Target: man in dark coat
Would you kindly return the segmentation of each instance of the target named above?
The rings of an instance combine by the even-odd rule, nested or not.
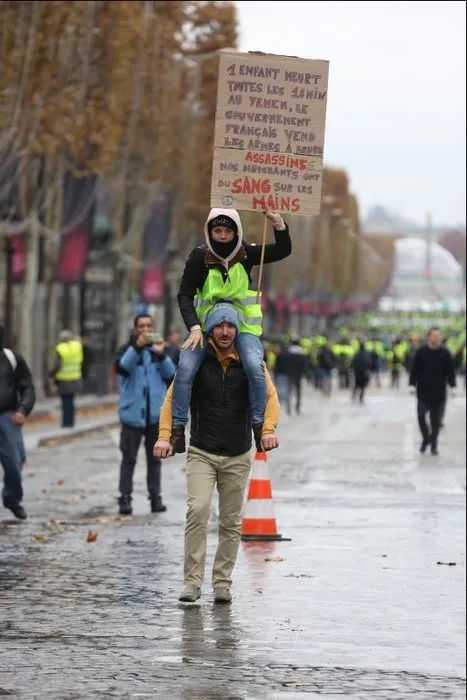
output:
[[[417,395],[417,410],[419,426],[422,436],[421,452],[424,453],[431,444],[431,454],[438,455],[438,438],[447,399],[447,383],[453,390],[456,386],[456,379],[452,355],[447,348],[443,346],[441,334],[438,328],[431,328],[428,334],[426,344],[419,348],[415,354],[409,382],[410,386],[415,387]],[[427,412],[430,416],[430,428],[427,424],[426,417]]]
[[[353,371],[354,379],[352,398],[354,401],[359,394],[359,397],[360,404],[364,402],[364,394],[369,382],[371,369],[372,369],[372,356],[365,348],[364,344],[361,341],[358,349],[352,360],[351,367]]]
[[[27,513],[22,505],[23,491],[22,487],[20,447],[22,443],[21,428],[25,421],[25,417],[29,415],[35,405],[35,391],[30,370],[24,358],[18,353],[4,347],[3,342],[4,328],[0,323],[0,462],[4,472],[4,486],[2,494],[2,499],[4,507],[12,511],[17,518],[23,520],[27,518]]]

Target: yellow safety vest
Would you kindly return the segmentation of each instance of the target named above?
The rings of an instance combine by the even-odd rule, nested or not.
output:
[[[82,376],[83,350],[81,342],[74,340],[76,341],[64,342],[59,343],[56,347],[56,351],[61,359],[61,365],[60,370],[55,374],[55,379],[59,381],[73,381],[80,380]]]
[[[225,282],[219,269],[210,269],[202,289],[194,298],[194,305],[201,326],[204,330],[207,316],[217,302],[231,302],[236,309],[239,321],[240,332],[246,332],[258,336],[262,335],[262,316],[261,303],[257,303],[257,292],[249,289],[249,277],[242,263],[236,263],[228,272],[228,277]]]

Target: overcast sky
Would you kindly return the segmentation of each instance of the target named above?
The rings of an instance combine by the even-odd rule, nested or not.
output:
[[[428,209],[432,210],[434,224],[465,223],[466,158],[465,85],[466,81],[465,58],[465,2],[334,1],[264,2],[241,0],[237,2],[240,28],[239,51],[259,50],[272,53],[329,60],[330,66],[325,151],[325,164],[346,168],[364,216],[371,205],[382,204],[402,216],[422,222]]]

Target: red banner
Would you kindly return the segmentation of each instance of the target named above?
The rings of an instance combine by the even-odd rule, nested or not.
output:
[[[23,283],[26,273],[26,235],[19,233],[11,235],[10,241],[13,250],[12,261],[12,279],[13,283]]]
[[[165,288],[165,275],[161,262],[157,262],[147,267],[144,271],[141,282],[141,301],[147,304],[156,304],[161,302],[164,296]]]
[[[89,237],[87,228],[83,227],[79,227],[62,237],[58,262],[58,266],[57,275],[58,281],[69,284],[78,283],[82,281],[86,269],[88,257]]]

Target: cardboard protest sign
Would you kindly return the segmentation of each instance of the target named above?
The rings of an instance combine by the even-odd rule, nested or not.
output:
[[[223,51],[220,55],[211,195],[211,206],[250,211],[262,211],[265,206],[283,213],[316,216],[320,210],[329,63],[323,60],[312,60],[266,54]]]

